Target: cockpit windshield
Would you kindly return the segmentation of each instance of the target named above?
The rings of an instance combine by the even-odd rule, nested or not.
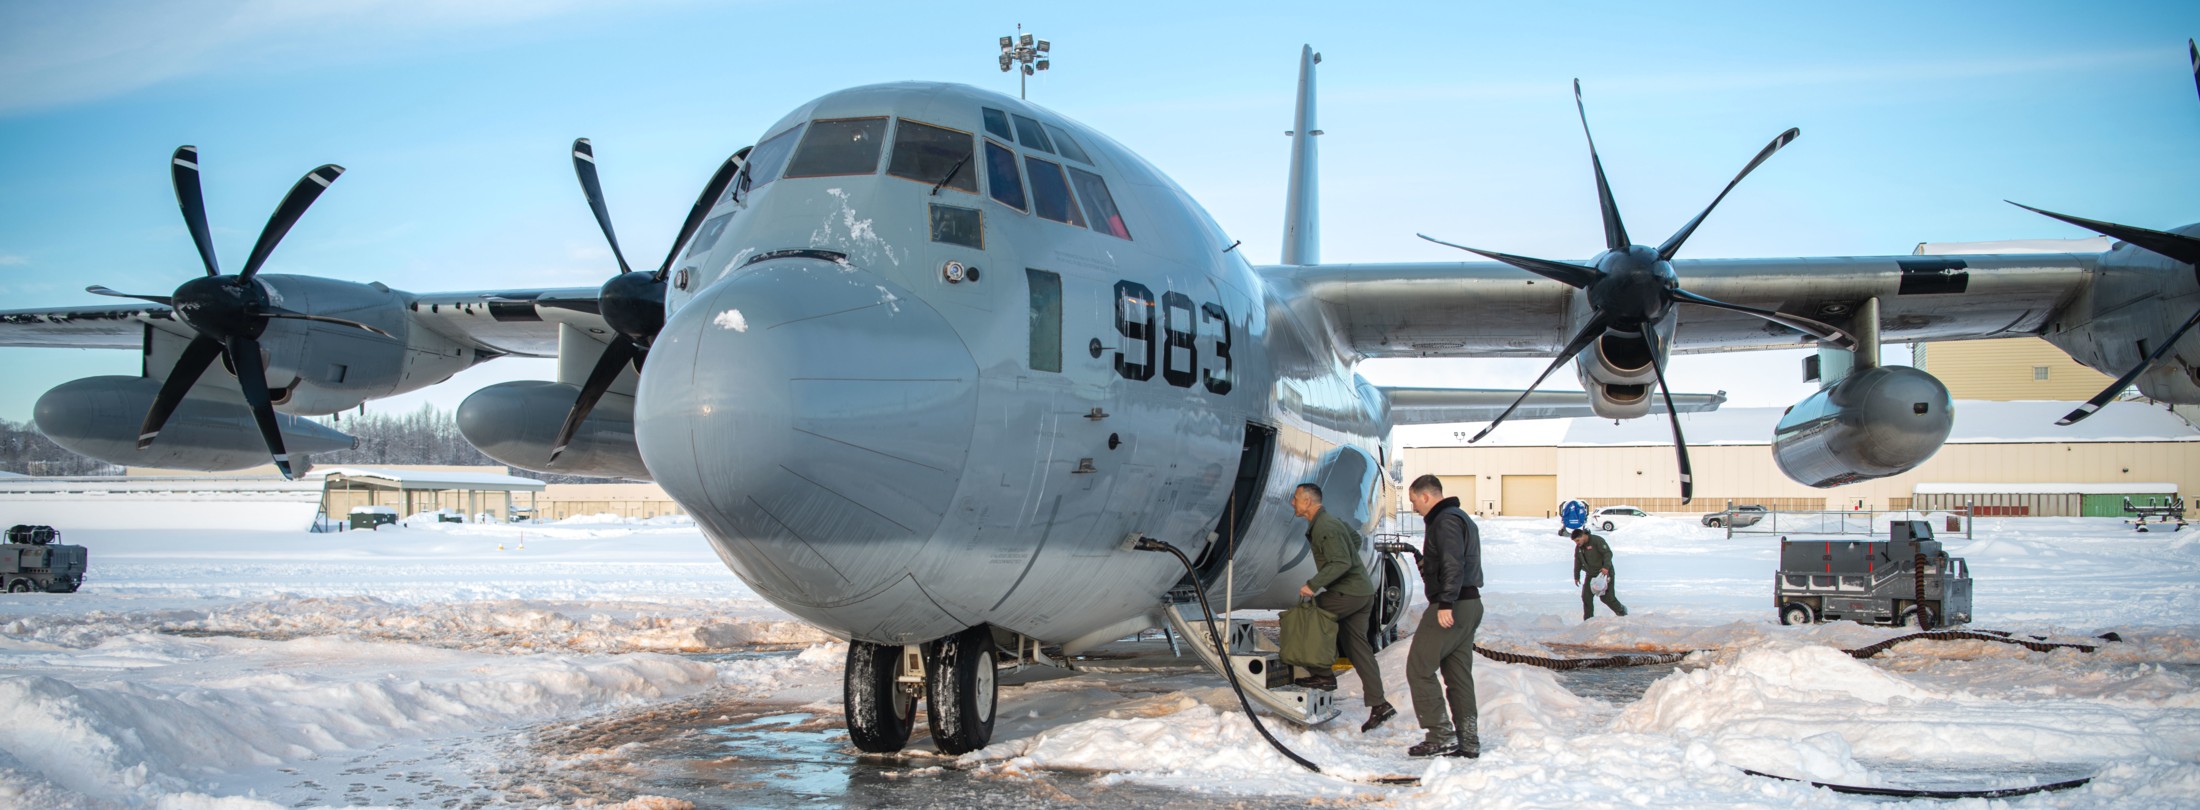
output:
[[[878,170],[879,159],[888,121],[883,117],[815,120],[804,134],[784,177],[791,178],[873,174]]]
[[[973,136],[969,133],[902,119],[897,126],[894,149],[888,163],[887,174],[975,194],[978,190],[977,183],[978,167],[971,165],[974,146]]]

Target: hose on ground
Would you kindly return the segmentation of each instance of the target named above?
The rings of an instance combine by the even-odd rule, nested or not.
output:
[[[1746,769],[1739,769],[1748,775],[1784,781],[1804,782],[1813,786],[1847,794],[1891,797],[1944,799],[2003,798],[2029,795],[2038,793],[2073,789],[2089,783],[2092,777],[2014,788],[2000,788],[1969,790],[1936,790],[1850,786],[1789,777]]]
[[[1197,577],[1191,561],[1182,552],[1171,545],[1149,538],[1140,538],[1133,547],[1139,550],[1171,553],[1195,582],[1194,591],[1198,598],[1205,616],[1205,621],[1218,661],[1249,720],[1261,736],[1278,752],[1309,771],[1318,774],[1323,772],[1318,765],[1289,749],[1267,730],[1242,690],[1235,668],[1229,658],[1229,647],[1216,626],[1213,612],[1203,589],[1196,586]]]

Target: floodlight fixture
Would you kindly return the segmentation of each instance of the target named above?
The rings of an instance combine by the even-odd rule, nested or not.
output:
[[[1028,78],[1037,72],[1050,69],[1051,41],[1036,38],[1034,34],[1023,31],[1019,22],[1017,35],[999,37],[1001,49],[998,62],[999,67],[1004,73],[1015,69],[1020,64],[1019,98],[1028,98]]]

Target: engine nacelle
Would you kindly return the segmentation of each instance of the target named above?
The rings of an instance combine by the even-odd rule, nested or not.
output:
[[[1595,340],[1576,362],[1577,375],[1590,400],[1592,409],[1599,417],[1610,419],[1632,419],[1648,414],[1655,393],[1656,375],[1648,349],[1639,337],[1608,332]]]
[[[239,399],[188,397],[181,402],[149,448],[137,450],[139,430],[163,382],[145,377],[101,376],[70,381],[48,391],[35,403],[33,420],[38,430],[66,450],[113,464],[210,471],[245,469],[270,464],[269,452],[250,409]],[[277,421],[287,451],[294,455],[350,449],[357,443],[352,437],[310,420],[278,412]]]
[[[582,423],[563,453],[553,462],[548,458],[558,431],[581,392],[577,385],[546,381],[514,381],[486,387],[469,396],[458,408],[455,421],[467,441],[495,460],[515,467],[549,473],[652,480],[639,452],[634,433],[634,397],[607,392]]]
[[[1953,405],[1946,387],[1933,376],[1912,367],[1886,366],[1856,372],[1790,408],[1778,423],[1772,445],[1774,458],[1784,473],[1797,483],[1826,488],[1901,474],[1927,461],[1944,443],[1953,425]]]

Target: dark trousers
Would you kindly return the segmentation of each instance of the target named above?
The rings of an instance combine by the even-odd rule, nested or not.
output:
[[[1317,606],[1337,616],[1339,625],[1338,643],[1345,658],[1350,661],[1362,684],[1364,701],[1369,706],[1384,704],[1387,700],[1379,666],[1369,639],[1369,627],[1374,601],[1374,596],[1351,596],[1326,590],[1313,600]]]
[[[1593,575],[1584,579],[1581,586],[1581,593],[1584,621],[1594,616],[1594,602],[1599,599],[1618,616],[1628,616],[1628,610],[1616,598],[1616,575],[1611,576],[1605,592],[1601,596],[1594,594],[1589,581],[1595,577]]]
[[[1479,598],[1453,603],[1454,625],[1449,628],[1440,627],[1437,609],[1432,606],[1425,611],[1414,635],[1408,657],[1408,677],[1417,719],[1430,741],[1450,742],[1456,733],[1458,740],[1471,742],[1477,740],[1478,714],[1472,671],[1474,637],[1483,615],[1483,606]]]

